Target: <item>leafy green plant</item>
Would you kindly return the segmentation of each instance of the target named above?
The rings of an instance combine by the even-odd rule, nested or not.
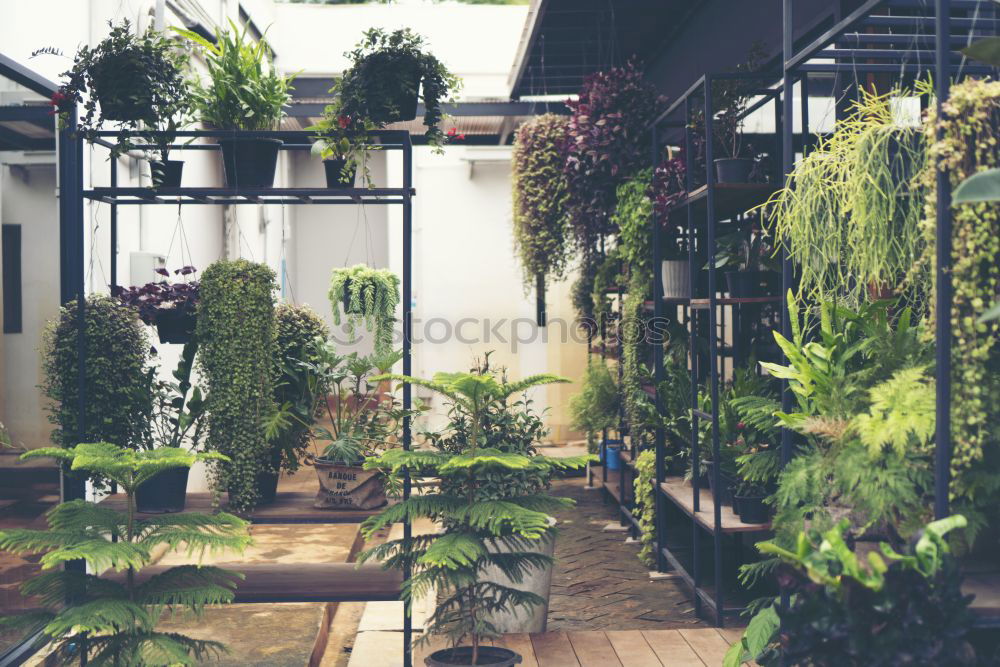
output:
[[[633,483],[634,491],[634,511],[640,527],[640,539],[641,547],[637,557],[647,566],[652,568],[655,564],[655,541],[656,537],[655,518],[655,481],[656,477],[655,462],[655,450],[647,449],[639,454],[635,462],[636,475]]]
[[[610,321],[611,307],[609,300],[609,290],[613,290],[623,283],[625,279],[624,273],[625,267],[621,253],[621,246],[616,246],[603,255],[594,255],[594,260],[599,260],[594,271],[588,277],[584,272],[590,267],[586,266],[581,267],[580,288],[584,288],[589,279],[590,290],[587,295],[587,302],[579,313],[581,317],[593,319],[597,327],[597,334],[607,340]]]
[[[400,300],[400,282],[398,276],[386,269],[375,269],[362,264],[351,267],[333,269],[328,296],[332,307],[335,324],[341,325],[341,304],[343,304],[345,325],[353,341],[357,325],[363,322],[366,329],[374,334],[374,348],[377,353],[383,354],[391,351],[393,342],[393,329],[396,321],[395,312]]]
[[[914,184],[914,176],[922,170],[927,158],[920,128],[899,125],[889,100],[901,92],[878,95],[863,91],[849,116],[838,122],[835,131],[798,163],[783,189],[777,191],[763,208],[765,226],[774,236],[776,242],[788,252],[800,271],[799,294],[817,298],[839,297],[859,304],[887,290],[900,289],[922,246],[919,228],[924,188]]]
[[[272,447],[265,436],[264,418],[274,412],[275,319],[273,295],[275,288],[275,274],[268,266],[240,260],[219,260],[206,268],[201,282],[197,337],[200,342],[200,368],[208,390],[209,433],[206,444],[208,450],[223,454],[230,459],[226,464],[213,466],[213,482],[217,488],[229,489],[231,507],[243,512],[251,512],[258,500],[257,477],[262,472],[277,473]]]
[[[48,530],[17,529],[0,531],[0,549],[18,554],[41,554],[42,573],[22,584],[22,593],[40,600],[42,611],[0,619],[0,625],[45,623],[43,632],[55,644],[50,659],[63,666],[83,662],[95,665],[196,665],[226,650],[222,643],[156,630],[156,624],[167,609],[182,608],[200,617],[205,606],[231,602],[241,574],[216,567],[197,564],[176,566],[149,577],[142,577],[141,570],[152,563],[157,548],[184,549],[189,557],[200,560],[204,553],[243,551],[250,543],[247,523],[230,514],[179,513],[137,519],[134,498],[137,487],[165,469],[189,466],[200,460],[220,460],[219,454],[193,454],[173,447],[138,452],[106,443],[84,443],[70,449],[44,448],[25,453],[22,458],[52,457],[67,464],[74,471],[113,480],[128,499],[126,512],[82,500],[61,503],[47,514]],[[61,568],[65,563],[83,559],[89,571]],[[125,576],[111,577],[101,571],[123,572]]]
[[[517,584],[532,569],[550,566],[552,558],[529,550],[540,540],[551,538],[555,531],[548,512],[569,507],[572,501],[540,493],[496,497],[496,488],[484,485],[484,475],[524,472],[548,473],[583,466],[590,457],[561,459],[511,452],[484,446],[484,418],[491,408],[535,386],[567,380],[549,374],[535,375],[516,382],[499,381],[492,372],[438,373],[432,381],[391,374],[374,378],[399,380],[427,387],[447,398],[467,415],[467,439],[459,451],[392,449],[365,464],[398,473],[406,466],[415,475],[436,475],[441,479],[440,492],[413,496],[388,508],[362,525],[366,536],[403,519],[428,518],[442,523],[444,532],[391,541],[364,552],[359,560],[381,559],[387,568],[413,567],[413,575],[402,592],[407,604],[436,588],[439,602],[427,625],[424,641],[432,634],[446,634],[454,647],[471,636],[473,665],[483,639],[499,635],[489,616],[493,612],[533,607],[543,601],[538,595],[483,579],[482,570],[493,565]]]
[[[444,116],[442,105],[461,88],[461,80],[453,74],[432,54],[427,51],[424,38],[407,28],[389,32],[372,27],[364,33],[362,38],[352,51],[344,54],[352,63],[332,89],[339,97],[330,113],[332,117],[346,117],[353,123],[370,121],[380,128],[400,118],[401,106],[409,99],[416,99],[419,88],[425,111],[423,121],[426,128],[425,138],[428,144],[440,150],[449,139],[439,126]]]
[[[85,428],[80,430],[78,404],[78,307],[74,300],[61,308],[59,318],[49,323],[43,335],[41,392],[51,401],[47,407],[50,421],[55,427],[52,434],[53,441],[61,447],[71,447],[81,442],[104,441],[131,448],[145,447],[147,429],[153,406],[150,388],[153,374],[149,362],[150,345],[144,328],[135,311],[106,296],[90,295],[85,302],[85,375],[86,397],[83,418]]]
[[[270,46],[262,36],[255,44],[248,34],[248,27],[239,28],[230,20],[228,30],[218,30],[215,43],[190,30],[173,28],[203,51],[209,78],[207,84],[196,78],[191,82],[191,104],[201,121],[211,127],[230,130],[263,131],[276,129],[285,114],[284,108],[290,100],[290,91],[293,78],[279,74],[270,62]]]
[[[620,399],[617,384],[604,360],[589,359],[583,380],[581,391],[570,398],[571,427],[586,433],[589,449],[596,452],[597,439],[604,430],[616,427],[618,422],[620,406]]]
[[[792,595],[786,612],[771,605],[758,613],[741,639],[726,655],[723,667],[735,667],[752,659],[767,667],[778,665],[885,667],[903,664],[976,665],[976,654],[965,638],[973,622],[968,606],[973,596],[962,596],[958,564],[951,553],[945,535],[967,525],[964,516],[956,515],[927,524],[902,554],[883,542],[863,558],[848,545],[846,520],[825,531],[812,530],[799,534],[793,551],[767,541],[757,545],[762,553],[775,555],[784,563],[778,572],[782,590]]]
[[[316,139],[311,148],[311,154],[325,160],[344,160],[344,165],[341,171],[341,177],[346,181],[352,180],[355,173],[360,169],[365,186],[371,186],[371,177],[368,160],[368,133],[379,128],[374,122],[366,118],[352,118],[342,113],[338,102],[326,106],[319,122],[304,129],[316,132]],[[329,92],[336,92],[335,88]]]
[[[651,262],[652,254],[652,223],[653,203],[650,196],[653,174],[652,169],[648,168],[639,171],[632,177],[618,186],[616,194],[617,204],[612,221],[619,230],[619,247],[624,264],[629,267],[630,274],[637,279],[652,283],[654,272]]]
[[[136,135],[156,145],[161,159],[166,161],[170,145],[185,122],[189,101],[189,89],[183,73],[187,58],[182,49],[151,27],[141,34],[134,34],[129,20],[123,20],[118,26],[109,21],[110,33],[94,47],[81,46],[75,55],[72,68],[61,75],[68,78],[50,100],[58,113],[61,127],[68,127],[71,114],[79,103],[84,103],[84,113],[74,129],[91,142],[96,140],[105,123],[117,124],[118,132],[110,152],[112,160],[133,149]],[[35,53],[57,54],[55,49],[43,49]]]
[[[568,119],[554,114],[542,114],[521,125],[516,134],[511,158],[514,243],[524,274],[524,286],[531,289],[547,278],[559,280],[564,277],[569,258],[566,181],[564,171]]]
[[[201,448],[207,429],[206,403],[201,387],[191,384],[191,373],[194,366],[198,343],[193,340],[183,346],[181,356],[170,380],[155,379],[153,383],[153,409],[149,432],[149,442],[146,448],[165,447],[196,451]]]
[[[328,328],[318,314],[307,305],[279,304],[275,310],[275,323],[276,335],[273,380],[273,402],[283,419],[270,421],[267,434],[273,448],[281,452],[280,468],[289,473],[295,473],[308,449],[311,438],[310,427],[315,423],[317,398],[321,390],[318,374],[314,365],[321,358],[320,348],[325,345],[329,333]]]

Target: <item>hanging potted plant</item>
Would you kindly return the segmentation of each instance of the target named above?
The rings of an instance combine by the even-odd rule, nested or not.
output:
[[[400,300],[400,284],[398,276],[388,270],[373,268],[360,264],[349,268],[338,268],[333,271],[328,296],[332,307],[335,324],[341,325],[341,306],[346,327],[353,341],[357,325],[363,323],[366,329],[374,334],[374,350],[384,354],[392,349],[393,329],[395,322],[395,312]]]
[[[502,431],[490,426],[489,411],[501,410],[509,397],[536,386],[565,380],[545,374],[510,383],[497,380],[486,368],[475,372],[439,373],[431,381],[399,375],[376,376],[373,380],[392,379],[422,385],[446,397],[464,418],[465,429],[451,437],[446,434],[434,442],[434,449],[410,450],[392,449],[365,464],[369,468],[383,468],[396,475],[405,466],[414,474],[440,477],[440,492],[419,495],[390,506],[362,524],[365,537],[403,519],[427,518],[441,524],[444,530],[423,540],[392,540],[364,552],[358,560],[380,559],[390,567],[414,567],[412,583],[403,593],[406,604],[413,604],[412,593],[426,590],[425,584],[435,583],[438,593],[435,612],[428,620],[424,642],[437,633],[449,636],[452,647],[433,652],[425,661],[429,667],[476,666],[508,667],[521,663],[521,656],[511,650],[486,644],[483,640],[501,636],[506,614],[530,614],[532,609],[544,604],[545,598],[526,584],[554,561],[548,548],[555,536],[554,520],[547,513],[572,506],[571,500],[547,495],[544,482],[536,477],[584,466],[592,456],[557,458],[537,456],[532,449],[505,443]],[[527,473],[515,487],[517,495],[508,495],[505,485]],[[494,576],[492,570],[499,569],[508,579]]]
[[[192,105],[202,123],[211,128],[233,131],[233,135],[218,139],[222,154],[227,187],[269,188],[273,186],[278,154],[282,143],[280,139],[256,136],[238,136],[239,132],[257,133],[276,130],[285,114],[284,108],[289,102],[292,77],[278,74],[271,62],[271,48],[263,36],[255,44],[245,28],[240,29],[230,21],[230,30],[219,30],[214,43],[190,30],[174,29],[202,49],[209,77],[207,84],[197,79],[192,82]]]
[[[352,64],[334,86],[333,91],[338,97],[334,117],[344,116],[351,119],[367,119],[380,128],[394,122],[413,120],[416,116],[418,97],[423,100],[426,143],[440,149],[447,141],[447,135],[438,127],[444,116],[441,105],[460,89],[461,82],[432,54],[427,51],[423,37],[406,28],[390,32],[373,28],[365,32],[362,39],[353,50],[345,54]]]
[[[112,159],[136,148],[135,137],[142,137],[160,159],[150,161],[154,186],[179,186],[183,162],[168,159],[170,145],[176,137],[176,131],[184,124],[189,108],[189,89],[183,73],[188,56],[178,46],[151,27],[142,34],[135,34],[129,21],[124,19],[118,26],[109,22],[110,33],[94,47],[82,46],[75,55],[72,68],[62,74],[67,80],[52,97],[61,127],[68,127],[77,104],[83,103],[84,111],[74,129],[91,142],[96,140],[100,131],[109,125],[119,129],[110,153]],[[61,55],[57,49],[46,48],[33,53]]]
[[[196,328],[197,308],[199,296],[199,282],[195,280],[185,280],[171,283],[164,280],[130,288],[114,287],[114,295],[124,304],[136,308],[140,318],[145,324],[156,327],[160,342],[164,344],[185,344],[191,340]],[[174,275],[186,277],[196,272],[194,266],[186,266],[174,271]],[[170,271],[159,267],[155,272],[166,278],[170,278]]]

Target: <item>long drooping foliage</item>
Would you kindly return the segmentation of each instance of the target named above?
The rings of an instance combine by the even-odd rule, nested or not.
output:
[[[49,659],[61,665],[87,664],[114,667],[130,665],[168,666],[200,664],[225,650],[221,643],[155,630],[158,621],[167,609],[185,609],[199,617],[206,606],[231,602],[240,574],[225,569],[197,564],[203,554],[226,551],[240,553],[249,545],[248,524],[231,514],[167,514],[138,519],[134,499],[136,487],[166,469],[189,466],[199,460],[223,458],[216,454],[193,454],[181,449],[165,448],[138,452],[106,443],[84,443],[70,449],[48,448],[31,451],[21,458],[54,457],[74,470],[114,481],[127,498],[127,511],[118,511],[80,499],[60,504],[47,514],[48,530],[17,529],[0,531],[0,549],[19,554],[41,554],[42,573],[22,584],[22,594],[40,601],[40,611],[0,619],[0,626],[45,623],[43,633],[52,640],[54,648]],[[160,548],[183,549],[196,562],[171,568],[151,576],[142,576],[142,570],[153,563],[156,551]],[[67,562],[84,560],[88,571],[62,568]]]
[[[516,134],[511,162],[512,173],[513,224],[515,246],[524,274],[525,288],[534,288],[539,280],[550,278],[558,280],[564,277],[569,257],[566,177],[564,171],[566,151],[568,120],[565,116],[544,113],[521,125]]]
[[[200,366],[208,388],[207,408],[209,417],[208,449],[226,455],[230,462],[214,466],[214,480],[218,488],[229,490],[231,506],[240,511],[251,511],[258,501],[257,477],[260,472],[273,471],[272,450],[264,431],[264,419],[274,411],[275,308],[273,298],[275,274],[269,267],[240,259],[232,261],[220,260],[206,268],[201,284],[197,334],[200,345]]]
[[[652,244],[653,202],[650,196],[652,175],[652,169],[647,168],[639,171],[631,178],[619,186],[616,193],[617,205],[612,219],[619,232],[619,245],[623,261],[629,268],[631,279],[651,283],[653,278],[652,255]],[[647,287],[644,292],[651,289]]]
[[[374,335],[373,345],[376,354],[386,354],[392,351],[396,309],[400,302],[400,281],[398,276],[389,270],[372,268],[361,263],[352,267],[333,269],[328,295],[331,305],[335,324],[341,325],[341,304],[343,304],[343,317],[347,331],[353,340],[356,333],[357,325],[363,323],[366,329]]]
[[[75,301],[67,303],[60,311],[59,319],[48,324],[44,335],[42,358],[43,380],[41,388],[45,396],[51,400],[49,421],[56,426],[52,435],[54,442],[64,447],[71,447],[81,442],[107,441],[125,447],[139,448],[143,445],[152,409],[152,397],[150,391],[149,340],[135,310],[105,296],[91,295],[85,303],[85,427],[81,432],[78,425],[78,309]]]
[[[950,273],[953,289],[951,324],[953,332],[952,355],[953,492],[979,506],[991,505],[1000,492],[1000,442],[995,425],[1000,417],[1000,347],[1000,321],[978,319],[985,309],[996,301],[1000,287],[1000,202],[985,201],[955,205],[952,211],[952,267]],[[925,132],[930,146],[928,165],[920,177],[927,194],[920,228],[925,248],[915,276],[917,284],[932,296],[926,314],[933,330],[935,311],[937,169],[945,171],[954,187],[976,172],[1000,166],[1000,154],[997,144],[1000,133],[1000,82],[969,80],[954,86],[940,118],[935,109],[930,110]]]
[[[522,473],[548,475],[553,471],[581,467],[589,457],[557,459],[486,445],[488,415],[514,396],[532,387],[565,380],[553,375],[536,375],[517,382],[499,381],[491,371],[481,371],[468,373],[438,373],[431,381],[396,375],[382,377],[422,385],[444,396],[466,416],[463,441],[450,440],[454,448],[442,446],[434,450],[389,450],[365,466],[387,468],[392,475],[407,467],[413,475],[436,475],[441,479],[440,492],[418,495],[391,506],[362,525],[367,536],[397,521],[428,518],[444,525],[443,533],[416,537],[408,542],[394,540],[364,552],[360,560],[380,559],[391,568],[413,567],[414,574],[404,587],[403,596],[408,603],[436,588],[439,602],[428,624],[428,634],[446,634],[453,646],[471,636],[474,664],[482,639],[499,635],[490,614],[535,606],[543,601],[538,595],[485,579],[483,569],[493,566],[517,584],[531,570],[552,564],[552,558],[530,550],[538,541],[552,538],[554,529],[548,513],[571,505],[570,500],[551,497],[539,491],[518,495],[497,495],[497,485],[489,483],[490,478]]]

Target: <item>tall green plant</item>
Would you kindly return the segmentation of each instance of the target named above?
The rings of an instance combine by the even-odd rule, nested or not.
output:
[[[484,481],[488,476],[520,472],[544,473],[583,466],[589,457],[561,459],[510,452],[484,445],[482,424],[490,406],[506,402],[512,396],[539,385],[567,381],[554,375],[534,375],[517,382],[500,381],[491,373],[438,373],[432,381],[392,374],[382,377],[421,385],[441,394],[468,414],[467,442],[459,451],[393,449],[368,462],[365,467],[381,467],[398,474],[405,466],[415,475],[436,475],[441,479],[440,492],[418,495],[388,508],[362,525],[366,537],[397,521],[428,518],[444,525],[443,533],[387,542],[362,554],[360,560],[380,559],[390,568],[412,567],[414,573],[402,592],[407,604],[436,588],[439,600],[424,639],[433,634],[446,634],[453,646],[471,636],[471,661],[474,665],[483,639],[500,635],[489,618],[493,612],[533,607],[543,601],[538,595],[483,579],[483,569],[492,565],[516,583],[532,570],[550,565],[552,558],[529,550],[535,543],[553,536],[554,529],[548,512],[569,507],[572,501],[539,493],[497,498]]]
[[[619,244],[623,261],[629,268],[632,278],[650,283],[653,278],[652,255],[652,222],[653,204],[650,194],[652,178],[652,169],[648,168],[639,171],[617,188],[617,203],[613,220],[619,231]],[[642,291],[648,291],[648,287]]]
[[[200,664],[226,650],[223,644],[155,630],[158,621],[166,610],[185,609],[200,617],[205,606],[231,602],[240,574],[216,567],[194,564],[172,567],[153,576],[142,577],[142,569],[152,564],[158,548],[184,549],[188,556],[199,562],[204,553],[242,551],[250,544],[247,523],[230,514],[168,514],[138,519],[134,499],[137,487],[166,469],[191,466],[195,461],[223,459],[219,454],[193,454],[180,449],[166,448],[136,452],[107,443],[84,443],[70,449],[48,448],[31,451],[21,458],[51,457],[68,464],[72,470],[113,480],[127,498],[127,511],[118,511],[80,499],[62,503],[47,513],[48,530],[19,529],[0,531],[0,549],[19,554],[40,554],[41,574],[22,584],[22,594],[40,600],[41,611],[0,619],[0,626],[45,623],[42,631],[55,645],[50,659],[61,665],[89,664],[114,666],[131,665],[167,666]],[[62,568],[67,562],[83,559],[89,571]],[[118,577],[108,576],[110,570],[125,574]]]
[[[136,311],[111,298],[91,294],[85,303],[85,375],[84,430],[79,430],[78,391],[78,309],[75,301],[67,303],[60,311],[59,318],[49,323],[44,334],[42,350],[42,391],[49,400],[49,421],[55,425],[52,436],[55,443],[63,447],[71,447],[81,442],[106,441],[124,447],[139,448],[145,444],[145,434],[152,410],[150,387],[152,372],[149,365],[150,344]]]
[[[232,261],[221,260],[206,268],[201,282],[197,334],[200,345],[200,367],[208,389],[209,433],[206,444],[208,449],[226,455],[231,461],[213,468],[216,487],[229,490],[231,506],[240,511],[250,512],[258,501],[257,478],[261,472],[276,472],[271,446],[264,434],[264,419],[274,411],[275,308],[273,298],[275,274],[269,267],[241,259]]]
[[[289,102],[292,77],[278,74],[271,62],[271,48],[263,36],[254,43],[247,26],[239,28],[231,20],[229,30],[218,30],[215,43],[190,30],[173,28],[203,51],[209,78],[207,83],[195,78],[192,82],[191,104],[202,122],[214,128],[253,131],[275,130],[285,114],[284,108]]]
[[[580,392],[571,397],[570,402],[571,424],[572,428],[583,431],[586,435],[590,452],[596,451],[597,439],[604,430],[617,426],[619,416],[620,400],[617,384],[604,360],[589,359]]]
[[[512,172],[513,225],[515,249],[520,259],[526,289],[535,287],[538,281],[550,278],[558,280],[564,277],[569,257],[566,178],[564,171],[568,119],[564,116],[543,114],[525,123],[517,130],[511,161]]]
[[[362,264],[351,267],[333,269],[328,295],[331,305],[335,324],[341,325],[341,308],[343,304],[344,320],[349,334],[354,340],[357,325],[362,323],[374,336],[374,350],[380,354],[391,353],[395,321],[395,311],[400,301],[400,281],[398,276],[389,270],[372,268]]]

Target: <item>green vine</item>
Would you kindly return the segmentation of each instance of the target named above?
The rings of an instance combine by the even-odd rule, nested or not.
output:
[[[988,496],[1000,492],[996,461],[1000,454],[995,426],[1000,415],[1000,348],[997,344],[1000,324],[997,320],[981,321],[977,318],[997,297],[1000,277],[1000,203],[981,202],[957,205],[952,210],[953,240],[951,278],[954,292],[951,319],[954,337],[952,351],[953,495],[961,495],[976,504],[986,504]],[[929,111],[926,133],[930,145],[928,166],[919,177],[927,192],[921,227],[925,248],[920,264],[919,283],[931,296],[927,314],[929,332],[934,330],[935,303],[937,171],[931,164],[948,173],[953,187],[974,173],[1000,165],[998,138],[1000,131],[1000,82],[968,80],[954,86],[944,108],[945,116],[939,118],[933,108]]]
[[[512,153],[512,178],[513,224],[515,247],[523,269],[525,289],[533,288],[539,276],[560,279],[564,277],[569,257],[567,240],[568,220],[565,206],[567,198],[566,179],[564,171],[566,133],[568,120],[564,115],[544,114],[524,123],[517,132]]]
[[[641,444],[650,443],[656,423],[650,418],[652,402],[650,395],[644,391],[643,386],[651,383],[650,372],[643,362],[644,354],[649,349],[643,311],[643,304],[648,295],[649,281],[641,277],[633,277],[629,283],[622,309],[622,324],[619,334],[622,338],[622,390],[625,417],[632,441]]]
[[[355,337],[357,325],[362,322],[366,329],[374,334],[374,348],[377,353],[386,353],[392,350],[396,308],[400,302],[400,279],[389,270],[371,268],[361,263],[349,268],[338,268],[333,270],[328,295],[332,309],[335,325],[341,325],[341,308],[344,307],[344,324],[353,342]]]
[[[213,467],[213,483],[217,489],[229,489],[230,506],[242,512],[251,512],[258,500],[257,477],[262,472],[276,472],[270,445],[264,433],[264,419],[274,412],[273,387],[275,348],[275,308],[274,304],[275,274],[268,266],[241,259],[232,261],[218,261],[208,267],[202,276],[196,336],[200,342],[200,367],[208,388],[209,433],[206,444],[207,448],[230,457],[231,463]]]
[[[655,564],[655,509],[654,488],[655,472],[655,450],[649,449],[640,453],[635,464],[637,474],[634,481],[635,512],[640,526],[640,536],[641,548],[637,557],[647,566],[652,568]]]
[[[642,170],[618,187],[616,212],[612,219],[620,230],[619,245],[622,258],[634,278],[651,282],[653,278],[651,238],[652,216],[652,202],[649,195],[652,178],[652,170],[648,168]]]

